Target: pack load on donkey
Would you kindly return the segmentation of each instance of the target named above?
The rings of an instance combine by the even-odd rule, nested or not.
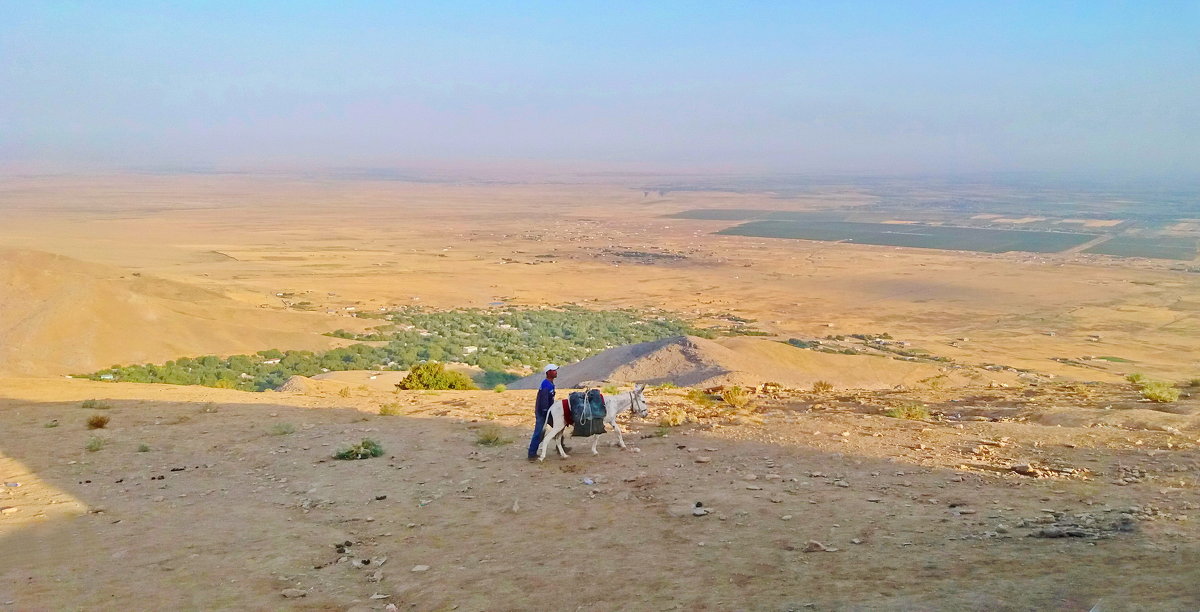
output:
[[[585,392],[572,392],[563,403],[565,421],[574,425],[572,436],[583,437],[607,433],[603,422],[606,415],[606,409],[603,396],[598,389],[589,389]]]

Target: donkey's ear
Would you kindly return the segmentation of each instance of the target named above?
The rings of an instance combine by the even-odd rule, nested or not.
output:
[[[645,389],[646,385],[647,384],[641,383],[635,385],[635,392],[641,393]]]

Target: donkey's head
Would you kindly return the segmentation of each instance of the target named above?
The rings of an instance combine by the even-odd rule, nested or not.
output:
[[[634,414],[639,418],[645,418],[648,413],[648,409],[644,395],[646,384],[637,384],[631,393],[631,407]]]

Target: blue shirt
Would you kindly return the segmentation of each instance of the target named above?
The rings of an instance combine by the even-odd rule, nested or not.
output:
[[[535,410],[539,412],[548,410],[555,400],[556,388],[552,380],[548,379],[542,381],[539,389],[535,406]]]

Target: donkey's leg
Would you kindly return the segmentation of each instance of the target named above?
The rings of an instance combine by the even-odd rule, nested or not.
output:
[[[593,442],[591,446],[591,451],[593,455],[598,455],[597,446],[599,439],[601,436],[600,434],[596,434],[592,436],[593,438]]]
[[[622,432],[618,425],[615,421],[612,423],[614,431],[616,432],[618,444],[621,449],[626,449],[627,447],[623,440]]]
[[[556,439],[556,446],[561,458],[565,459],[569,457],[563,445],[563,440],[565,436],[565,425],[556,432],[555,441]]]

